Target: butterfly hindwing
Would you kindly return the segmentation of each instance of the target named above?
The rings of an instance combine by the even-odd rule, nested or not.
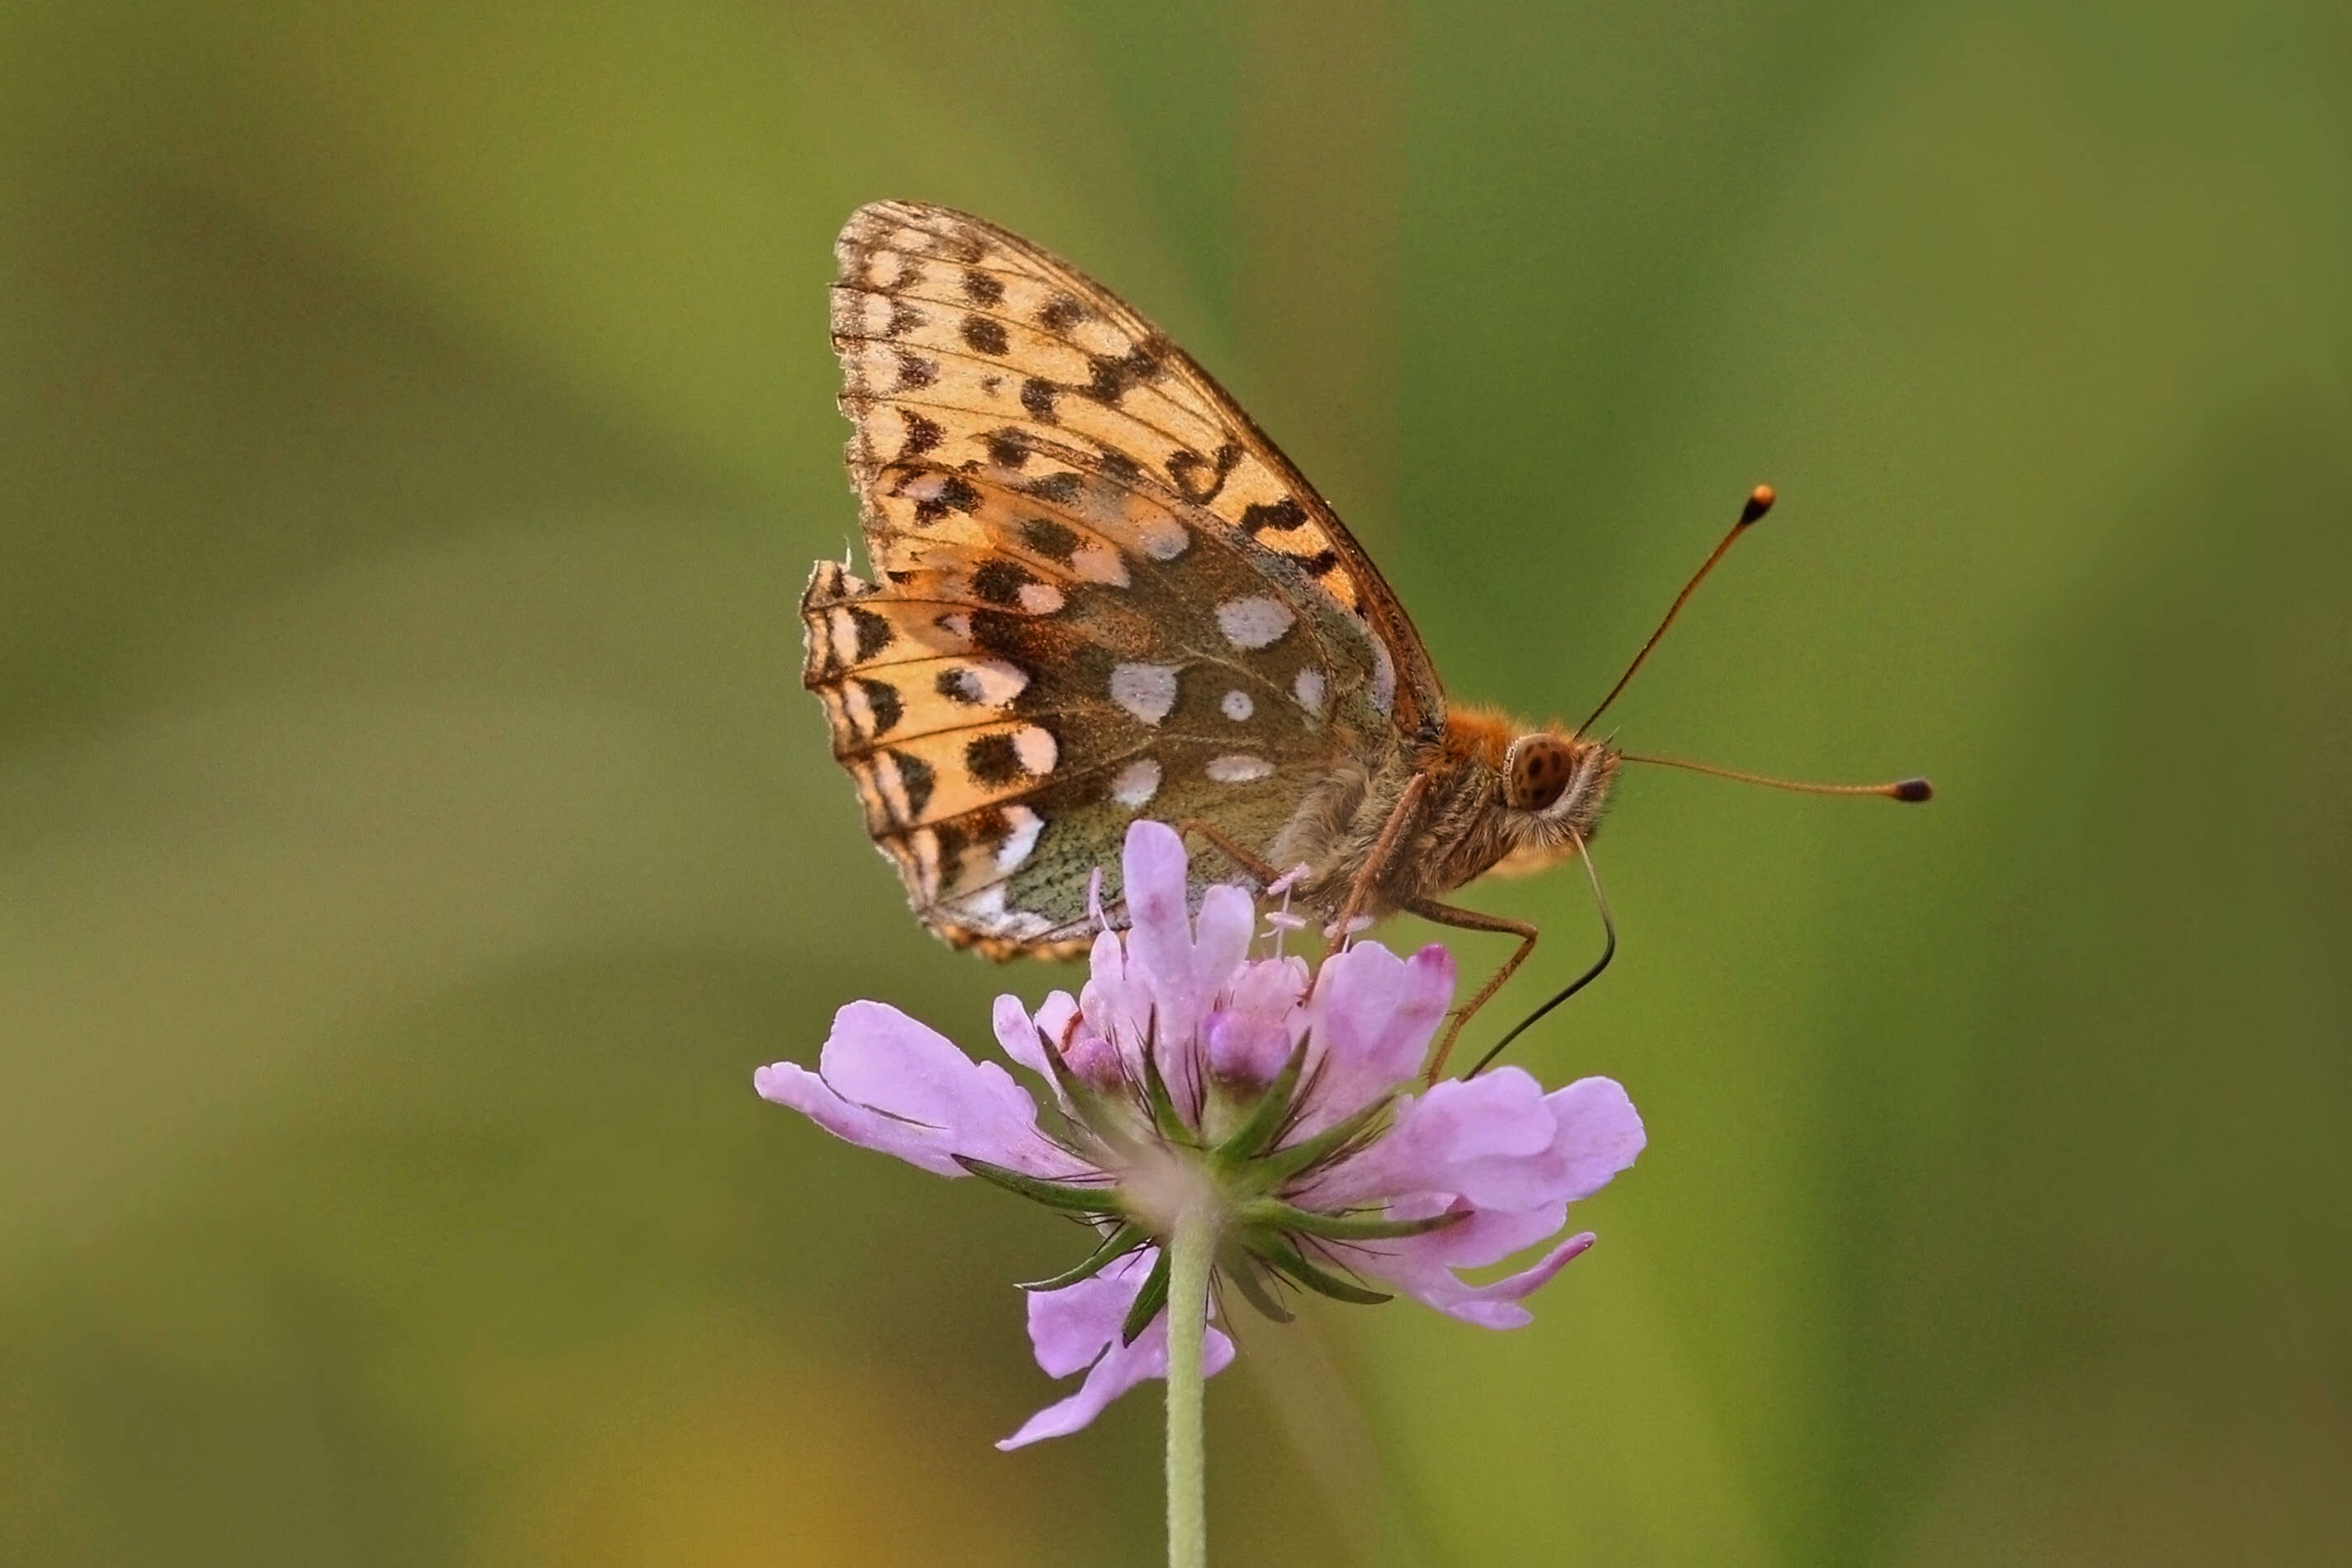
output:
[[[1207,822],[1243,845],[1269,846],[1301,798],[1372,734],[1442,719],[1442,696],[1401,610],[1337,519],[1203,371],[1107,290],[1003,231],[946,210],[891,203],[860,208],[843,233],[833,321],[855,433],[848,452],[876,581],[823,562],[803,596],[808,684],[824,702],[836,755],[856,779],[871,835],[899,870],[919,916],[947,937],[1000,955],[1070,949],[1086,939],[1087,881],[1103,867],[1106,905],[1118,920],[1118,844],[1134,816]]]

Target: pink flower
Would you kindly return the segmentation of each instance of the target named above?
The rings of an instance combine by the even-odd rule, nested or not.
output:
[[[1617,1082],[1589,1077],[1550,1092],[1517,1067],[1408,1092],[1455,988],[1451,956],[1433,944],[1405,959],[1365,941],[1328,957],[1314,982],[1300,958],[1250,959],[1255,906],[1242,887],[1211,886],[1192,916],[1181,840],[1165,824],[1137,821],[1123,853],[1129,931],[1098,936],[1080,997],[1055,992],[1033,1016],[1011,995],[997,1000],[994,1030],[1006,1055],[1040,1079],[1055,1113],[1041,1125],[1038,1101],[999,1064],[973,1061],[940,1035],[887,1005],[860,1000],[840,1009],[814,1073],[787,1061],[758,1070],[756,1089],[843,1138],[949,1176],[974,1174],[1091,1222],[1100,1240],[1095,1253],[1064,1275],[1029,1287],[1029,1332],[1038,1364],[1055,1377],[1087,1373],[1077,1392],[1035,1414],[1002,1448],[1076,1431],[1135,1383],[1165,1375],[1167,1268],[1161,1248],[1178,1210],[1207,1205],[1219,1218],[1218,1280],[1276,1319],[1288,1288],[1358,1301],[1385,1301],[1384,1284],[1467,1322],[1501,1330],[1531,1321],[1523,1301],[1594,1240],[1591,1232],[1564,1236],[1568,1208],[1631,1165],[1645,1143],[1642,1123]],[[1527,1268],[1477,1286],[1459,1277],[1545,1242],[1545,1250]],[[1204,1369],[1213,1374],[1232,1361],[1234,1343],[1213,1325],[1204,1332]]]

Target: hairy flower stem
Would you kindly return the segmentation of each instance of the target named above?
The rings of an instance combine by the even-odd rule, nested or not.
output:
[[[1207,1568],[1205,1505],[1202,1351],[1210,1269],[1217,1240],[1215,1218],[1198,1204],[1188,1206],[1179,1217],[1170,1244],[1171,1270],[1168,1303],[1167,1437],[1166,1459],[1169,1568]]]

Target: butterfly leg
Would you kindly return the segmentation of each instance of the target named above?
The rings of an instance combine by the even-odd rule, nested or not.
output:
[[[1234,864],[1257,882],[1261,891],[1279,878],[1279,872],[1265,860],[1211,825],[1196,820],[1187,820],[1177,826],[1180,837],[1190,838],[1197,835],[1223,853]]]
[[[1519,937],[1518,946],[1467,1003],[1457,1010],[1427,1070],[1426,1080],[1433,1084],[1465,1026],[1501,988],[1529,956],[1538,940],[1538,929],[1530,924],[1430,901],[1412,901],[1402,905],[1406,911],[1431,922],[1467,930],[1509,935]]]
[[[1402,790],[1367,858],[1354,880],[1333,928],[1337,941],[1344,944],[1355,917],[1365,905],[1384,875],[1431,780],[1427,774],[1415,773]]]

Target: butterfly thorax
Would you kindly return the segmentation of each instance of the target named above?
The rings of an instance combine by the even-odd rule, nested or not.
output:
[[[1416,777],[1424,780],[1382,877],[1374,882],[1359,913],[1377,917],[1444,895],[1493,870],[1510,874],[1536,872],[1567,858],[1596,832],[1621,758],[1614,747],[1550,729],[1532,728],[1492,710],[1456,707],[1435,737],[1413,742],[1380,737],[1309,792],[1275,842],[1270,862],[1280,867],[1307,866],[1295,893],[1307,907],[1330,916],[1339,913]]]

